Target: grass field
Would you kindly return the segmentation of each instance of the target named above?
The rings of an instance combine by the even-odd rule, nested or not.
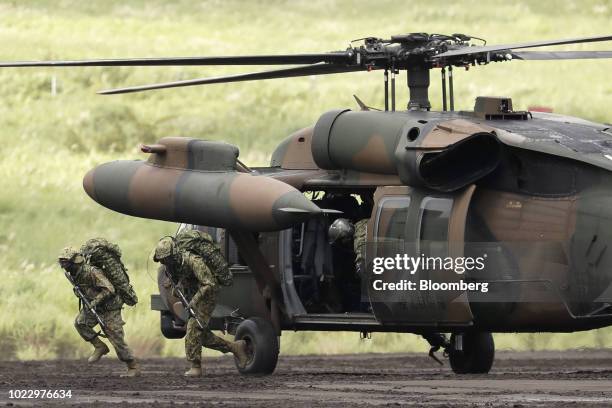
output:
[[[0,358],[29,359],[82,356],[88,349],[71,327],[77,303],[54,260],[61,248],[100,234],[120,244],[142,302],[126,312],[128,339],[140,356],[182,355],[182,342],[164,340],[158,330],[158,314],[149,311],[148,296],[156,291],[153,267],[146,259],[158,238],[176,229],[174,224],[126,217],[106,210],[88,198],[81,187],[82,175],[96,164],[119,158],[142,158],[135,146],[170,134],[228,141],[241,147],[241,158],[248,164],[265,164],[273,147],[288,133],[315,122],[321,113],[337,107],[355,107],[352,93],[374,106],[382,106],[382,76],[374,72],[188,88],[121,96],[97,96],[95,91],[106,88],[240,72],[250,68],[176,67],[166,68],[0,69],[0,262],[2,266],[0,292]],[[54,59],[295,53],[346,49],[351,39],[419,31],[449,33],[462,32],[486,38],[491,44],[528,40],[609,34],[612,6],[609,1],[490,1],[386,1],[374,2],[326,1],[176,1],[169,4],[163,1],[0,1],[0,59]],[[499,63],[456,73],[456,108],[470,109],[477,95],[512,95],[515,108],[524,109],[531,105],[550,105],[555,111],[609,123],[612,119],[610,113],[612,61],[596,61]],[[375,335],[373,340],[360,341],[357,334],[283,334],[282,353],[426,350],[425,344],[412,335]],[[602,330],[576,334],[502,335],[495,337],[500,347],[524,349],[612,346],[612,330]],[[433,74],[431,96],[434,107],[440,109],[439,79]],[[399,86],[399,101],[406,100],[406,88]],[[597,49],[586,44],[571,49]],[[52,81],[56,81],[56,94],[51,93]]]

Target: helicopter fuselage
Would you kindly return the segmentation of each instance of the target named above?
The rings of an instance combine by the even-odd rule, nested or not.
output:
[[[233,266],[235,287],[224,289],[212,325],[218,328],[230,328],[239,317],[262,316],[272,320],[278,330],[325,330],[421,332],[428,331],[543,331],[568,332],[612,325],[612,257],[606,247],[612,242],[612,186],[609,131],[608,127],[560,115],[534,113],[532,117],[492,119],[477,118],[475,113],[425,112],[364,112],[334,111],[322,116],[316,126],[296,132],[280,144],[266,168],[247,169],[252,176],[269,178],[292,187],[318,209],[311,212],[296,197],[291,211],[284,212],[284,224],[268,232],[249,231],[248,224],[207,224]],[[327,240],[321,232],[338,216],[356,221],[367,217],[367,242],[368,276],[356,279],[351,250],[334,248],[326,252]],[[394,258],[399,252],[417,258],[486,258],[486,269],[459,272],[442,268],[412,272],[395,268],[378,275],[371,272],[374,258]],[[377,291],[372,282],[377,279],[392,283],[429,281],[428,289]],[[154,300],[154,308],[174,315],[180,327],[181,309],[164,289]],[[259,198],[249,198],[249,207],[271,208],[265,191],[258,190]],[[458,283],[487,283],[487,292],[456,290]],[[169,216],[175,221],[189,224],[190,213],[181,210],[177,192],[173,203],[181,216]],[[346,197],[369,197],[373,200],[365,213]],[[316,260],[309,263],[305,249],[314,246]],[[215,213],[215,206],[198,210]],[[138,208],[130,207],[130,214],[138,215]],[[317,261],[330,267],[316,268]],[[149,211],[146,217],[159,218]],[[95,188],[96,196],[105,193]]]

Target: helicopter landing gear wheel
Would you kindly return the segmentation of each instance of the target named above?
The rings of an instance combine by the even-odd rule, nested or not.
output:
[[[451,349],[449,356],[450,365],[454,373],[459,374],[479,374],[488,373],[492,366],[494,360],[495,348],[492,334],[488,332],[469,332],[461,334],[453,334],[450,339]]]
[[[235,340],[244,340],[247,344],[247,353],[249,359],[245,367],[241,368],[236,362],[236,367],[241,374],[256,375],[262,375],[271,374],[274,370],[277,364],[279,351],[279,341],[274,328],[268,320],[257,317],[252,317],[242,322],[237,328],[235,336]]]

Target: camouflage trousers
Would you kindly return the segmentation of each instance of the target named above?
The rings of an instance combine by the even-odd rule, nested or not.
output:
[[[123,328],[124,322],[121,315],[121,310],[112,310],[98,313],[106,326],[106,333],[107,338],[115,350],[119,360],[126,362],[135,359],[132,352],[125,341]],[[105,344],[96,334],[93,328],[99,323],[90,311],[82,309],[75,319],[75,328],[83,339],[91,343],[96,347],[101,347]]]
[[[196,364],[201,362],[202,346],[225,353],[230,352],[230,342],[222,338],[215,335],[209,328],[201,329],[195,319],[189,318],[187,322],[185,341],[185,347],[186,357],[188,361]],[[217,289],[214,289],[197,302],[193,308],[195,313],[200,321],[204,324],[208,323],[215,307],[217,293]]]

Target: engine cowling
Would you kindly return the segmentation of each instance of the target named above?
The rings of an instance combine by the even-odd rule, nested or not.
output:
[[[338,110],[324,113],[315,125],[312,144],[312,152],[314,160],[319,167],[330,170],[345,169],[371,173],[399,175],[402,182],[408,185],[421,186],[441,191],[453,191],[472,183],[493,171],[501,159],[501,144],[490,127],[481,125],[462,119],[455,119],[444,122],[430,123],[411,113]]]

